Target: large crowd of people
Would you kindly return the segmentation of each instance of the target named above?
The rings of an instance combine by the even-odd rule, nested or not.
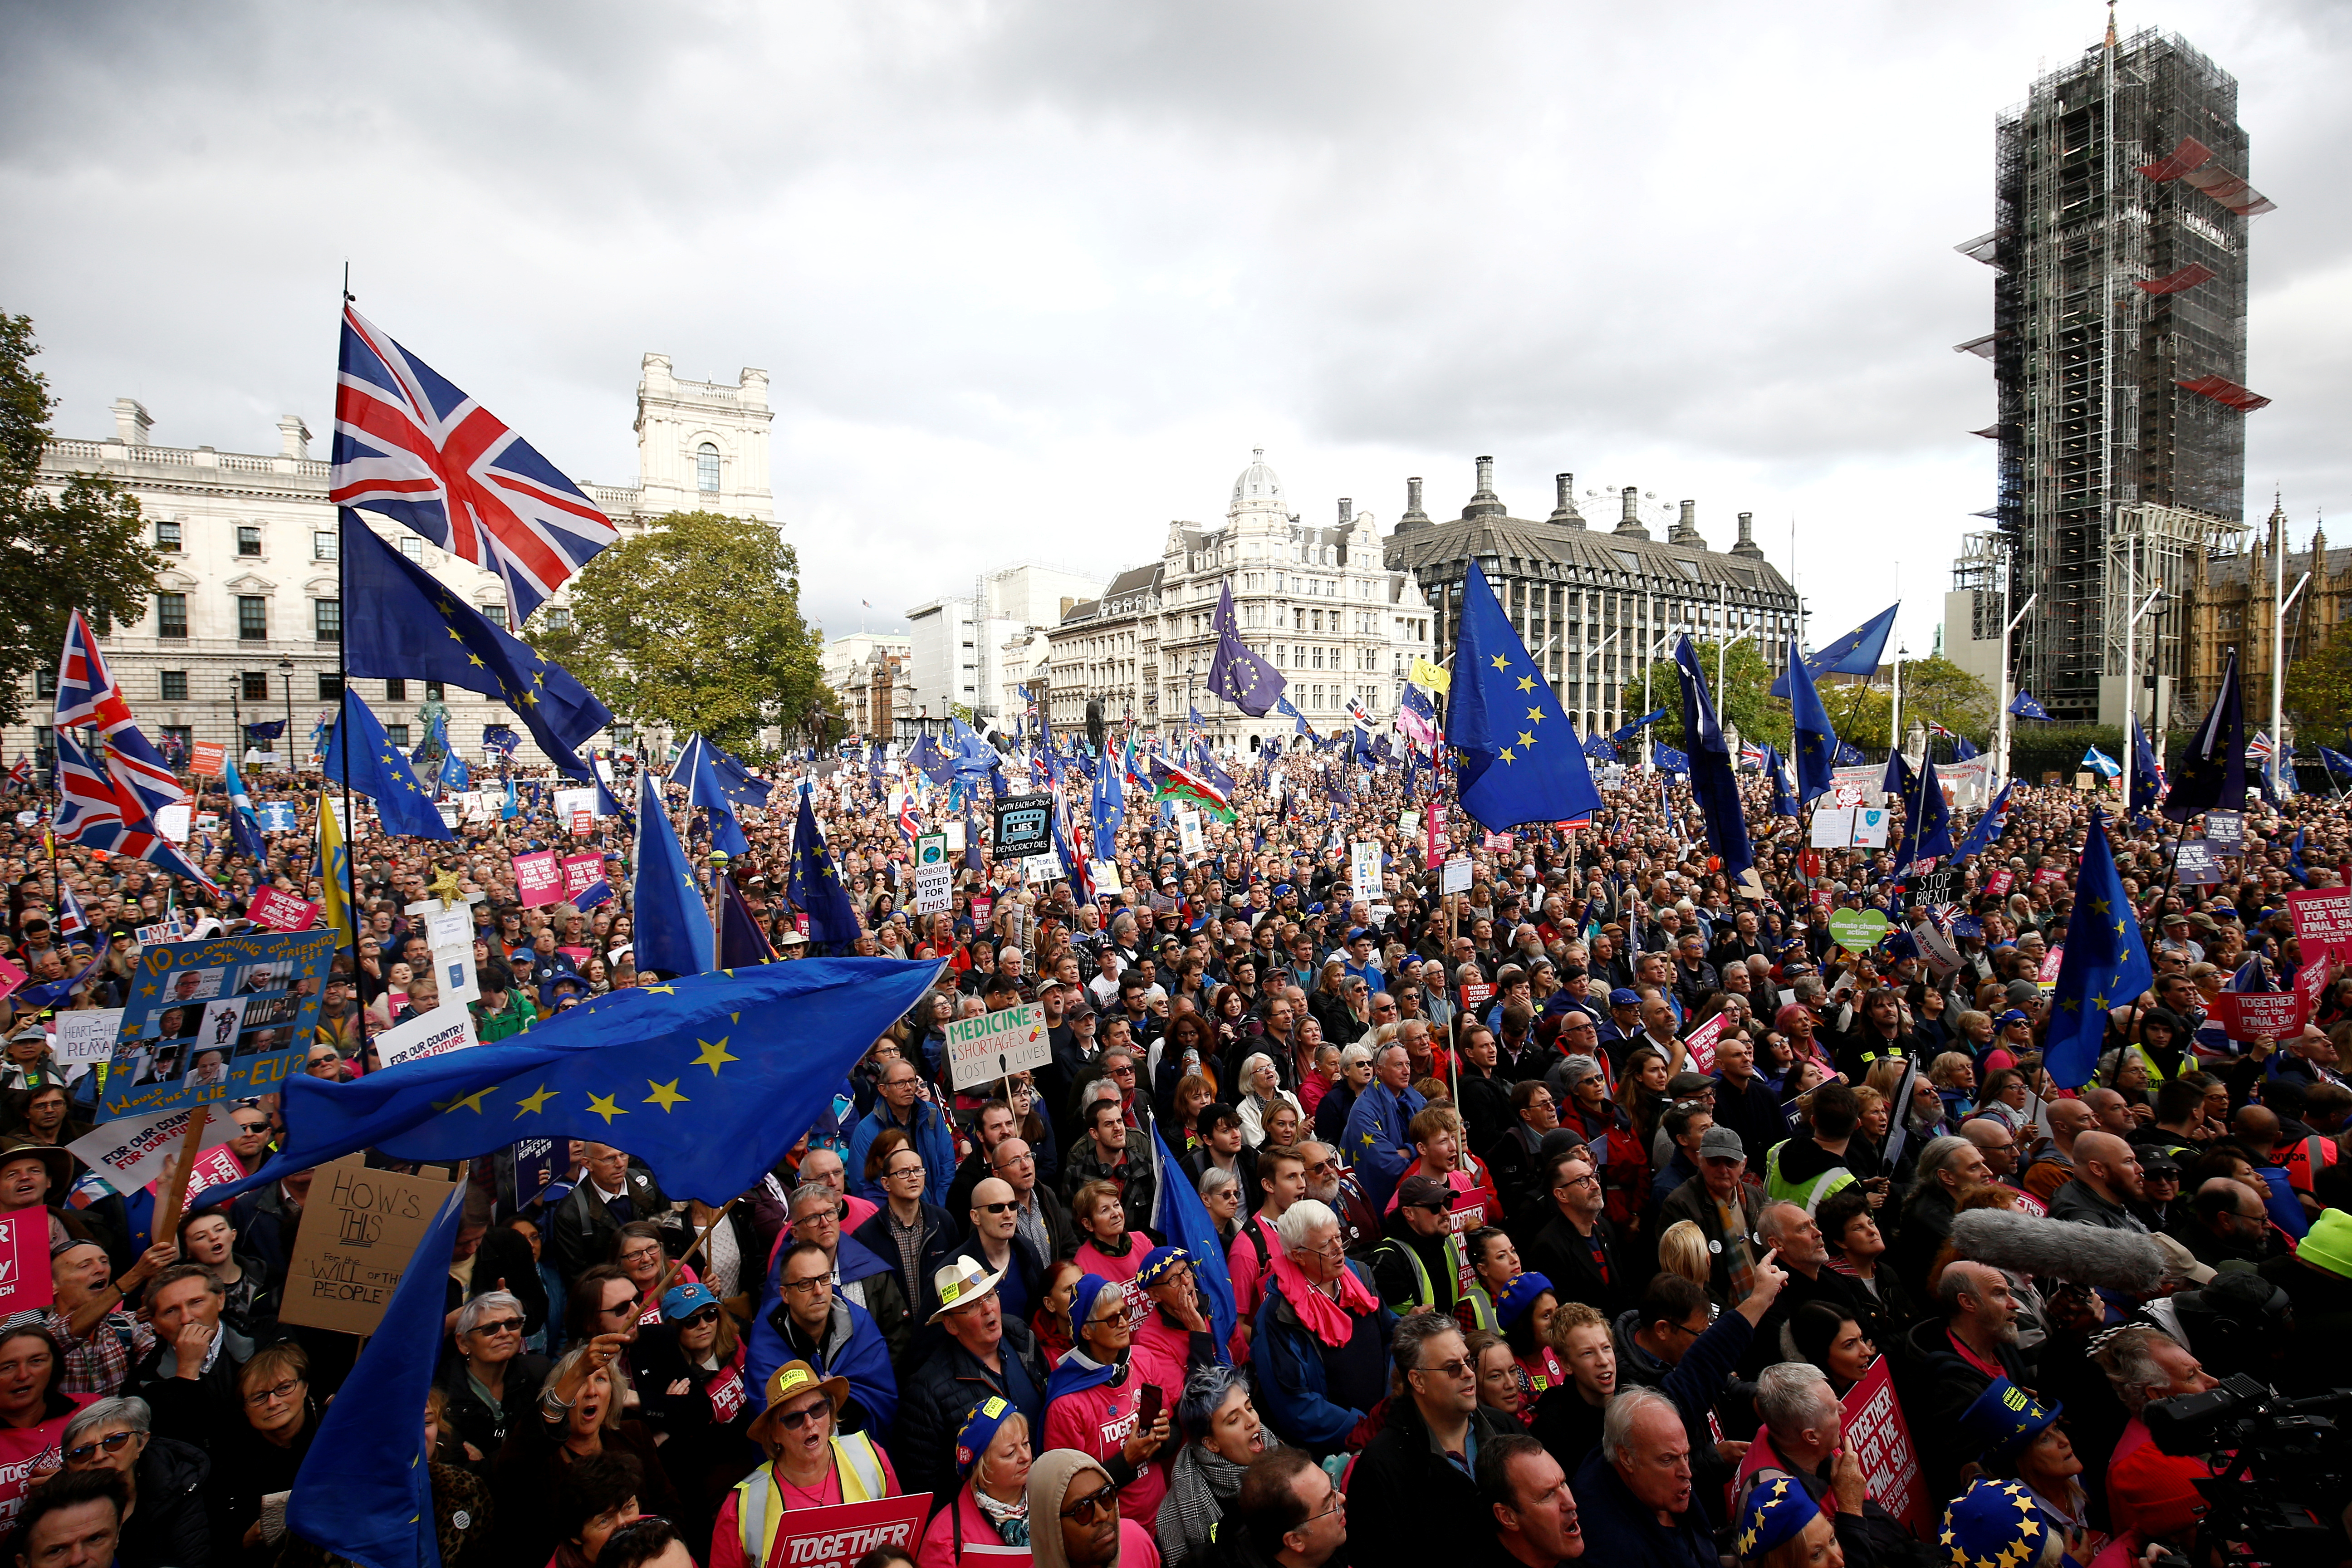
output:
[[[473,1161],[435,1385],[422,1424],[445,1564],[766,1567],[798,1511],[928,1493],[919,1536],[872,1559],[947,1568],[1011,1553],[1053,1568],[1293,1568],[1423,1563],[1864,1565],[2221,1563],[2239,1525],[2196,1484],[2221,1468],[2148,1410],[2242,1373],[2293,1397],[2352,1386],[2352,1177],[2339,1052],[2352,1047],[2352,955],[2301,950],[2285,894],[2346,885],[2352,810],[2310,795],[2252,802],[2220,884],[2184,888],[2168,871],[2173,824],[2105,820],[2156,979],[2116,1005],[2095,1079],[2057,1085],[2042,1059],[2092,796],[2020,784],[2000,837],[1929,896],[1887,879],[1887,852],[1810,848],[1759,782],[1747,786],[1762,898],[1736,895],[1674,778],[1614,771],[1589,823],[1486,834],[1419,776],[1305,750],[1232,759],[1234,821],[1183,822],[1135,798],[1095,893],[972,848],[944,910],[919,911],[896,775],[858,759],[788,766],[725,871],[782,962],[813,953],[786,891],[794,795],[805,786],[865,931],[837,952],[938,962],[936,988],[885,1035],[761,1184],[720,1208],[678,1200],[621,1143],[562,1142],[545,1185],[509,1152]],[[70,982],[50,1006],[6,1002],[0,1213],[47,1209],[55,1303],[0,1323],[0,1508],[19,1563],[163,1568],[338,1562],[287,1527],[288,1498],[360,1342],[279,1318],[310,1175],[188,1211],[159,1237],[152,1194],[113,1193],[68,1148],[94,1121],[95,1075],[56,1065],[58,1014],[122,1005],[144,927],[233,933],[261,888],[321,898],[312,837],[274,833],[260,864],[198,837],[227,900],[216,905],[145,864],[44,843],[37,795],[0,840],[9,880],[7,952],[32,987]],[[484,1041],[544,1026],[583,998],[635,985],[625,832],[530,807],[438,845],[365,834],[354,845],[362,933],[335,962],[303,1072],[329,1081],[368,1075],[381,1032],[442,1005],[469,1007]],[[1051,1058],[990,1084],[949,1082],[947,1029],[955,1019],[1035,1004]],[[610,854],[610,903],[524,906],[509,858],[542,847]],[[473,907],[479,1000],[442,1002],[420,916],[446,898]],[[2286,988],[2326,977],[2293,1034],[2236,1038],[2225,993]],[[286,1135],[272,1095],[234,1106],[236,1161],[251,1172]],[[2311,1518],[2314,1563],[2347,1555],[2336,1503],[2273,1490]],[[1841,909],[1894,910],[1886,938],[1855,951],[1829,931]],[[1214,1246],[1160,1223],[1180,1184],[1206,1207]],[[1380,846],[1378,887],[1356,883],[1350,846]],[[1448,859],[1468,861],[1467,891],[1441,892]]]

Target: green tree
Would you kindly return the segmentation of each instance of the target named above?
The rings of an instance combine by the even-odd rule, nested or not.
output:
[[[56,405],[44,374],[30,368],[37,349],[30,318],[0,313],[0,724],[24,720],[24,676],[54,666],[72,609],[80,607],[101,636],[118,621],[132,624],[144,617],[160,564],[148,546],[139,502],[104,475],[76,475],[56,494],[38,486],[38,468]]]
[[[2344,733],[2347,724],[2352,724],[2352,621],[2340,622],[2316,651],[2289,663],[2282,691],[2283,706],[2293,719],[2299,737],[2305,732],[2321,739]],[[2298,740],[2298,756],[2316,756],[2310,743]]]
[[[1842,742],[1864,749],[1884,749],[1887,746],[1891,712],[1891,696],[1888,689],[1857,681],[1847,684],[1833,684],[1823,680],[1816,686],[1833,730]]]
[[[1791,738],[1791,721],[1787,704],[1768,696],[1774,674],[1752,639],[1733,643],[1726,658],[1721,689],[1717,689],[1717,644],[1694,642],[1720,720],[1735,727],[1742,740],[1772,744],[1786,753]],[[1655,726],[1657,739],[1680,749],[1684,744],[1679,686],[1675,661],[1670,658],[1657,660],[1649,671],[1652,703],[1667,710]],[[1638,672],[1625,683],[1621,698],[1621,710],[1630,717],[1643,714],[1643,682]]]
[[[1982,744],[1990,738],[1993,721],[1994,695],[1982,681],[1939,654],[1903,664],[1901,672],[1903,716],[1906,732],[1915,721],[1937,722]]]
[[[679,736],[695,731],[729,749],[751,749],[762,724],[776,724],[793,735],[813,732],[813,716],[837,714],[837,701],[821,680],[818,640],[799,610],[796,552],[771,525],[698,511],[669,514],[646,532],[604,550],[572,582],[573,621],[567,629],[549,626],[543,610],[526,631],[536,650],[571,669],[626,722],[667,725]]]

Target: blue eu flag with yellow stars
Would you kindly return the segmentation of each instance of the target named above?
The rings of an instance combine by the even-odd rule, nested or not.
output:
[[[2078,870],[2076,892],[2055,989],[2044,1051],[2045,1066],[2059,1087],[2079,1088],[2093,1079],[2107,1026],[2107,1009],[2129,1004],[2152,984],[2153,972],[2134,911],[2126,895],[2105,833],[2104,815],[2094,806]]]
[[[824,957],[698,975],[608,993],[505,1041],[401,1063],[346,1084],[299,1077],[286,1081],[289,1145],[256,1173],[221,1191],[223,1198],[362,1149],[378,1149],[395,1161],[451,1161],[507,1147],[520,1138],[572,1137],[622,1146],[651,1167],[667,1193],[719,1205],[755,1184],[831,1107],[835,1087],[877,1038],[927,994],[943,962]]]
[[[1283,696],[1287,680],[1267,659],[1253,652],[1242,639],[1236,622],[1230,580],[1223,584],[1214,622],[1217,642],[1206,684],[1211,694],[1231,700],[1251,718],[1263,718]]]
[[[818,943],[853,944],[862,933],[856,907],[818,831],[808,791],[800,793],[788,886],[789,897],[809,918],[808,939]]]
[[[592,775],[574,750],[614,721],[612,712],[569,673],[499,627],[378,536],[356,512],[341,510],[341,546],[344,604],[364,609],[344,616],[341,638],[350,676],[438,680],[505,701],[562,772],[583,781]]]
[[[1721,860],[1723,873],[1734,886],[1753,870],[1754,856],[1746,825],[1732,759],[1695,647],[1686,636],[1678,640],[1675,661],[1681,690],[1684,735],[1688,752],[1689,787],[1704,818],[1706,838]]]
[[[1832,789],[1833,768],[1839,761],[1841,743],[1821,700],[1814,680],[1805,674],[1802,653],[1794,637],[1788,640],[1787,657],[1790,674],[1790,688],[1792,716],[1794,761],[1797,766],[1798,801],[1809,802]]]
[[[365,702],[347,686],[341,703],[341,718],[331,731],[322,761],[326,778],[336,783],[348,780],[349,787],[375,800],[385,831],[395,835],[447,840],[455,838],[434,805],[432,792],[419,782]]]
[[[1464,587],[1454,677],[1446,715],[1445,742],[1459,752],[1457,781],[1460,805],[1489,831],[1501,832],[1527,823],[1559,821],[1598,810],[1601,803],[1586,760],[1555,695],[1502,609],[1477,563],[1472,562]]]
[[[660,777],[650,764],[639,770],[640,804],[635,847],[633,894],[635,961],[638,968],[668,975],[691,975],[714,967],[716,941],[710,915],[669,819],[661,794]]]

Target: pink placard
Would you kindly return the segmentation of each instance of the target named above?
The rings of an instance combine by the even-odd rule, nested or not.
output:
[[[586,810],[574,810],[571,815],[571,833],[575,837],[586,837],[594,831],[594,820],[593,812]]]
[[[846,1568],[877,1546],[895,1545],[913,1552],[929,1515],[929,1493],[822,1508],[791,1510],[781,1515],[770,1563],[781,1568]]]
[[[14,963],[0,957],[0,997],[13,994],[27,977],[27,972]]]
[[[561,863],[562,889],[565,898],[573,899],[606,879],[604,868],[605,857],[600,853],[588,853],[564,858]]]
[[[2281,1043],[2299,1035],[2306,1000],[2299,988],[2282,992],[2260,993],[2221,993],[2214,998],[2210,1016],[2222,1026],[2228,1037],[2244,1043],[2263,1035]]]
[[[2307,963],[2329,953],[2352,960],[2352,890],[2338,889],[2291,889],[2285,894],[2302,959]]]
[[[562,901],[564,896],[561,867],[553,850],[541,850],[514,857],[512,862],[520,902],[526,908]]]
[[[1690,1070],[1711,1074],[1715,1069],[1715,1044],[1728,1026],[1728,1014],[1719,1013],[1689,1032],[1685,1037],[1685,1043],[1690,1054]]]
[[[54,1286],[49,1262],[49,1219],[46,1209],[37,1207],[10,1214],[0,1219],[0,1317],[48,1306],[54,1300]]]
[[[260,889],[247,906],[247,916],[257,925],[266,930],[280,932],[305,931],[310,928],[320,911],[320,906],[277,889]]]
[[[2004,868],[1995,871],[1986,881],[1986,891],[1994,896],[2005,896],[2015,882],[2015,873],[2011,868]]]
[[[191,751],[191,773],[196,775],[214,778],[225,777],[226,744],[222,742],[200,742],[194,744]]]
[[[241,1179],[247,1173],[228,1144],[225,1142],[200,1152],[190,1172],[184,1201],[184,1211],[194,1208],[197,1194],[205,1188]],[[160,1199],[159,1179],[147,1184],[148,1193]]]
[[[1860,1465],[1870,1497],[1923,1541],[1931,1522],[1918,1457],[1902,1409],[1895,1396],[1887,1363],[1882,1355],[1842,1400],[1846,1446]]]

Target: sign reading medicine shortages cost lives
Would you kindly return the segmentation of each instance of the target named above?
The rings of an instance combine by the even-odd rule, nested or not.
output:
[[[1051,1047],[1042,1006],[1034,1003],[981,1016],[953,1020],[945,1026],[945,1040],[952,1087],[962,1089],[1044,1066],[1051,1060]]]

